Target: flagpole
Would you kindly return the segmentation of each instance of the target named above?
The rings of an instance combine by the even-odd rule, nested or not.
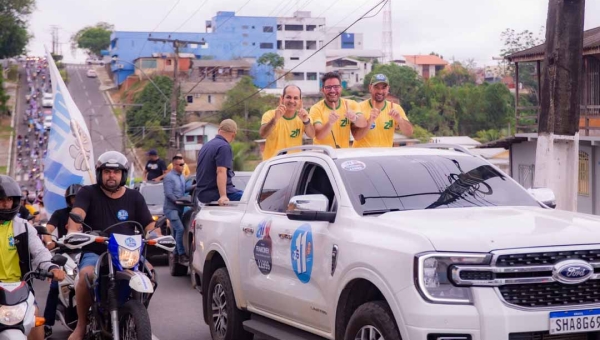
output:
[[[96,184],[96,180],[91,169],[88,157],[79,133],[79,127],[78,123],[74,120],[72,118],[71,123],[72,129],[78,142],[81,151],[87,166],[87,171],[90,178],[90,180],[92,184]]]

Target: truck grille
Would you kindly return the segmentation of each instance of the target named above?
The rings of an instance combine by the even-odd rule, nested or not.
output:
[[[515,254],[502,255],[497,258],[496,263],[496,267],[513,267],[539,265],[552,265],[560,261],[568,259],[580,259],[589,262],[600,261],[600,249],[593,249],[591,250],[554,251],[546,252],[538,252]]]
[[[511,333],[509,336],[509,340],[593,340],[597,339],[599,333],[581,333],[569,334],[555,335],[551,335],[547,332],[529,332],[525,333]]]
[[[591,280],[580,284],[572,285],[561,284],[557,282],[547,283],[521,284],[500,286],[498,288],[502,296],[507,303],[523,307],[533,308],[538,307],[562,306],[592,304],[600,303],[600,280]]]

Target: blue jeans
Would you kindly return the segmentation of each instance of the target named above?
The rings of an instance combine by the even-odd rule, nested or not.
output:
[[[228,197],[230,201],[240,201],[243,195],[243,191],[241,190],[239,190],[233,193],[228,193],[227,196]]]
[[[171,227],[176,243],[176,247],[175,254],[184,255],[185,251],[183,243],[183,239],[184,227],[178,210],[166,210],[164,212],[170,222]]]
[[[55,324],[56,314],[56,310],[58,305],[59,299],[59,291],[58,282],[53,280],[50,285],[50,288],[47,297],[44,313],[45,325],[49,326],[53,326]]]

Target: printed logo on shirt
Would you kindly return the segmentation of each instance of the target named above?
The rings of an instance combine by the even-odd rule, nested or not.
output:
[[[300,132],[300,129],[297,129],[293,130],[290,136],[291,138],[295,138],[299,136]]]
[[[347,126],[349,121],[348,118],[343,118],[345,119],[341,120],[341,124],[340,125],[341,127],[345,127]]]
[[[156,163],[152,164],[148,164],[147,167],[147,168],[151,170],[155,170],[158,169],[158,164]]]
[[[121,221],[124,221],[128,219],[128,212],[125,210],[119,210],[117,214],[117,218]]]
[[[9,250],[16,250],[14,237],[13,234],[9,234],[8,237]]]
[[[388,120],[390,121],[385,122],[384,129],[386,129],[387,130],[392,128],[393,126],[393,120]]]

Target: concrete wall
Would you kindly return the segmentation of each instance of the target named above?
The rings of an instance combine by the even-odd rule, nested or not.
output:
[[[594,195],[592,183],[593,176],[592,178],[593,151],[592,146],[585,146],[580,144],[579,149],[580,152],[586,152],[589,158],[588,173],[588,178],[590,179],[589,184],[589,195],[578,195],[577,204],[579,213],[580,212],[591,214],[593,213],[593,193]]]
[[[530,177],[528,168],[533,170],[532,176],[535,174],[534,170],[536,150],[536,140],[532,141],[513,144],[511,150],[511,155],[512,159],[511,170],[512,177],[523,186],[526,188],[533,186],[533,181],[534,177]]]
[[[188,112],[218,111],[221,110],[222,106],[226,99],[226,95],[223,93],[209,93],[195,94],[191,93],[185,97],[186,103],[185,111]],[[192,103],[189,103],[188,96],[192,96]],[[209,95],[210,97],[210,103],[209,100]]]

